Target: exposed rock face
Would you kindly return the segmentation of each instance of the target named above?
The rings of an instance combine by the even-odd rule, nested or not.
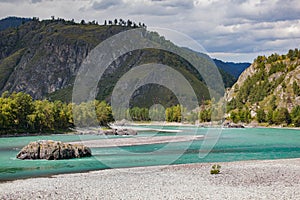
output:
[[[47,95],[62,89],[66,89],[71,87],[75,77],[83,61],[91,50],[98,44],[110,36],[127,29],[126,27],[94,26],[79,26],[64,24],[63,22],[45,21],[41,22],[35,21],[31,21],[15,29],[10,29],[0,32],[0,68],[6,69],[0,80],[0,93],[5,91],[14,92],[12,91],[20,92],[21,91],[30,94],[35,99],[42,99]]]
[[[248,77],[252,77],[255,73],[257,73],[258,69],[257,71],[257,65],[254,63],[244,71],[243,72],[239,77],[237,81],[233,86],[227,93],[226,96],[228,97],[226,97],[228,101],[231,101],[235,96],[235,89],[234,89],[236,85],[239,86],[240,86],[245,82]]]
[[[77,144],[71,144],[63,143],[59,141],[46,140],[42,140],[42,141],[31,142],[20,151],[16,157],[19,159],[41,159],[52,160],[67,159],[76,158],[87,157],[91,156],[91,149],[83,145]]]
[[[243,99],[243,104],[248,104],[247,106],[250,108],[252,117],[256,115],[256,110],[262,107],[265,111],[271,109],[268,107],[271,103],[273,96],[276,98],[275,103],[277,108],[287,108],[290,113],[294,107],[300,104],[300,98],[298,94],[296,94],[293,88],[293,84],[295,83],[300,87],[300,60],[291,61],[288,59],[284,60],[280,60],[270,63],[265,63],[262,69],[258,66],[257,62],[255,62],[241,74],[238,80],[231,89],[227,91],[225,97],[228,102],[238,98]],[[262,98],[254,102],[250,100],[250,90],[257,88],[258,85],[262,84],[267,81],[269,82],[268,86],[269,88],[266,92],[258,91],[255,92],[260,95]],[[242,97],[241,92],[241,88],[247,84],[247,78],[251,79],[261,73],[267,80],[263,81],[263,78],[258,78],[254,84],[248,89],[246,97]],[[284,70],[280,70],[270,73],[271,68],[279,64],[277,63],[281,63],[285,65]]]

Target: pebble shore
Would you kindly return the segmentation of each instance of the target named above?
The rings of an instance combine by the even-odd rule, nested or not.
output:
[[[57,175],[46,178],[36,178],[0,183],[0,199],[231,199],[272,199],[276,200],[285,199],[300,199],[300,158],[295,159],[266,160],[262,161],[245,161],[222,163],[217,163],[222,166],[220,175],[210,175],[211,166],[215,163],[206,163],[164,166],[143,167],[122,169],[113,169],[83,173]]]

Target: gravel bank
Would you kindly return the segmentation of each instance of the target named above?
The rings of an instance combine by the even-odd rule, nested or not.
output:
[[[154,144],[167,143],[176,142],[180,142],[191,141],[200,140],[204,138],[204,136],[160,136],[158,137],[136,137],[122,138],[110,139],[94,140],[90,140],[75,142],[70,142],[70,144],[82,144],[87,146],[91,148],[108,147],[132,146],[139,145]]]
[[[57,175],[50,178],[36,178],[3,183],[0,184],[0,199],[248,199],[300,199],[300,158],[298,159],[290,159],[259,161],[247,161],[224,163],[220,163],[222,167],[220,175],[211,175],[209,173],[212,163],[190,164],[186,165],[145,167],[124,169],[116,169],[74,174]]]

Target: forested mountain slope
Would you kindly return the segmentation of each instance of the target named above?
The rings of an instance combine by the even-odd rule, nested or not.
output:
[[[226,98],[228,101],[227,112],[234,112],[250,111],[253,116],[257,116],[259,122],[265,122],[281,124],[285,120],[287,124],[291,123],[291,116],[300,119],[300,51],[296,48],[295,50],[291,50],[285,55],[272,54],[270,57],[258,56],[254,63],[242,73],[238,80],[234,85],[227,93]]]
[[[71,100],[73,84],[78,71],[83,61],[92,49],[96,47],[99,43],[112,36],[123,31],[141,27],[146,29],[145,25],[134,23],[130,21],[121,20],[110,21],[105,25],[98,25],[97,21],[76,23],[73,20],[69,21],[62,19],[55,19],[39,21],[35,18],[30,21],[21,25],[16,28],[11,28],[0,31],[0,92],[10,91],[23,92],[30,94],[35,99],[42,99],[47,98],[51,100],[61,100],[69,102]],[[204,82],[199,74],[195,74],[191,66],[187,61],[169,53],[160,50],[152,49],[146,49],[132,52],[121,57],[111,64],[110,68],[100,81],[98,86],[99,90],[97,98],[100,100],[109,100],[113,88],[119,78],[132,67],[146,63],[159,63],[171,66],[177,66],[177,70],[186,76],[197,94],[199,99],[209,99],[209,95]],[[144,93],[149,96],[144,99],[152,99],[158,94],[162,93],[165,99],[163,101],[172,105],[176,105],[177,101],[167,89],[156,85],[151,85],[146,87],[139,89],[137,97],[134,102],[138,103],[140,98]],[[231,86],[234,82],[234,77],[220,69],[226,87]],[[179,48],[156,33],[151,33],[154,40],[158,40],[169,45]],[[147,105],[137,105],[140,106],[149,106]],[[205,55],[202,60],[205,61]],[[148,103],[152,105],[153,101]]]

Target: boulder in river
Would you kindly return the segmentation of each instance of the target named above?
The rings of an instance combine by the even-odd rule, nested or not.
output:
[[[76,158],[87,157],[91,156],[91,152],[90,148],[86,147],[85,145],[77,144],[72,144],[64,143],[59,141],[45,140],[41,140],[39,141],[31,142],[26,146],[18,153],[16,157],[19,159],[43,159],[52,160],[67,159]]]

